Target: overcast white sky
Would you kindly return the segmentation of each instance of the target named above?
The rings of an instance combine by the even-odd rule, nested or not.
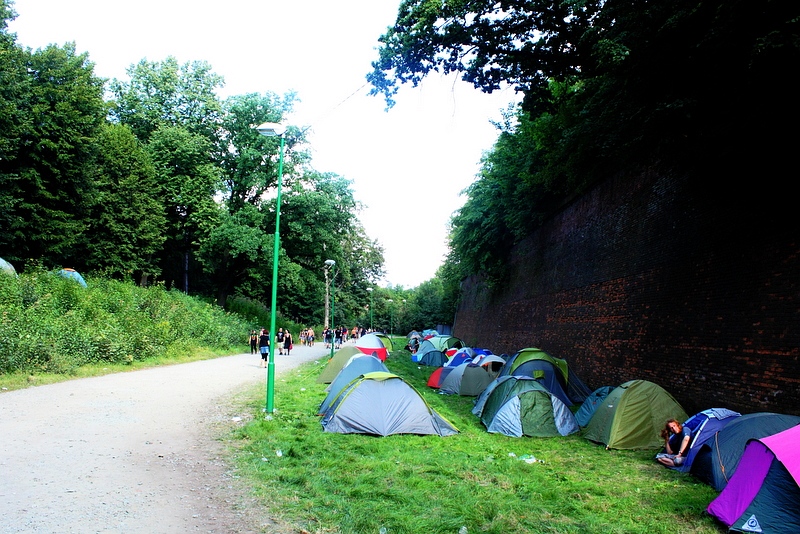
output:
[[[33,49],[74,41],[79,52],[87,52],[99,77],[127,79],[126,69],[141,60],[160,61],[171,55],[181,63],[206,60],[227,83],[220,97],[250,93],[297,91],[300,100],[291,123],[309,127],[314,169],[336,173],[352,180],[356,198],[367,207],[358,215],[370,237],[384,246],[387,275],[382,283],[412,288],[433,277],[444,258],[448,219],[466,200],[459,193],[474,180],[482,153],[492,147],[498,133],[489,121],[500,119],[500,111],[517,98],[512,90],[487,95],[453,78],[430,77],[421,88],[402,87],[395,107],[387,112],[382,97],[369,97],[365,77],[377,55],[377,40],[394,21],[401,0],[219,0],[14,0],[18,18],[9,25],[19,44]]]

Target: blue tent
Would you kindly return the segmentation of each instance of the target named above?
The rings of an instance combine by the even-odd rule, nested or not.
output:
[[[17,275],[16,271],[12,264],[11,264],[2,258],[0,258],[0,272],[4,272],[10,275],[15,276]]]
[[[578,423],[581,427],[586,427],[600,404],[601,405],[605,399],[615,388],[612,386],[602,386],[591,393],[583,403],[575,415]]]
[[[673,469],[684,472],[688,472],[697,454],[703,445],[735,418],[741,416],[741,414],[724,408],[711,408],[700,412],[689,418],[683,425],[689,428],[692,432],[691,440],[688,453],[683,464],[674,467]]]
[[[65,268],[58,271],[58,274],[66,278],[72,279],[79,283],[83,287],[87,287],[87,284],[82,276],[78,272],[73,269],[69,268]]]
[[[800,416],[765,412],[757,412],[736,417],[721,429],[713,433],[709,433],[709,438],[698,450],[689,471],[699,479],[713,487],[718,491],[722,491],[727,485],[728,481],[736,471],[747,442],[752,439],[758,439],[773,435],[800,424]]]

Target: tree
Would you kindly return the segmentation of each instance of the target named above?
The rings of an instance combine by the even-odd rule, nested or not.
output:
[[[194,270],[193,259],[199,244],[217,222],[218,210],[213,196],[218,189],[219,177],[217,169],[210,159],[212,146],[208,139],[181,126],[161,126],[152,133],[146,148],[154,165],[158,186],[152,192],[162,205],[167,217],[165,233],[164,254],[162,258],[161,268],[168,282],[188,292],[190,268]],[[202,273],[199,264],[194,274]]]
[[[544,113],[551,114],[562,127],[553,134],[550,162],[572,174],[603,174],[659,162],[660,166],[687,169],[705,168],[710,158],[718,165],[720,155],[736,160],[735,168],[741,168],[744,152],[747,164],[762,169],[764,153],[780,157],[789,146],[782,131],[796,120],[800,108],[791,92],[792,78],[785,66],[800,61],[800,20],[797,6],[776,0],[744,0],[739,2],[684,0],[669,3],[571,0],[564,2],[510,0],[432,3],[425,0],[406,0],[401,4],[396,23],[381,38],[382,45],[369,78],[375,94],[382,93],[390,102],[400,83],[416,84],[431,71],[455,72],[487,93],[507,84],[526,94],[523,107],[533,121]],[[763,79],[770,79],[770,97],[763,98]],[[754,145],[763,153],[747,157],[748,147]],[[569,91],[553,91],[553,82],[568,87]]]
[[[170,56],[161,62],[149,62],[144,59],[127,70],[130,81],[111,80],[109,87],[114,99],[110,114],[113,119],[129,126],[139,139],[146,143],[155,131],[164,126],[181,126],[190,133],[202,136],[211,142],[216,138],[222,105],[214,92],[225,84],[223,78],[212,72],[209,63],[197,61],[179,65],[175,57]]]
[[[97,141],[94,183],[95,190],[88,216],[88,226],[84,242],[87,264],[94,270],[103,271],[113,276],[124,278],[139,276],[141,285],[146,285],[149,276],[160,275],[157,256],[167,236],[164,208],[156,193],[159,189],[151,160],[146,151],[127,126],[118,124],[107,124],[100,130]]]
[[[259,134],[253,127],[264,122],[278,123],[292,111],[295,95],[290,93],[281,98],[274,94],[268,93],[264,95],[252,94],[231,97],[224,102],[220,138],[217,145],[215,158],[221,166],[224,199],[230,212],[235,213],[247,204],[260,205],[266,193],[277,186],[279,138],[268,138]],[[294,171],[307,161],[307,156],[294,148],[302,145],[304,141],[303,133],[294,128],[285,134],[284,174],[292,175]]]
[[[18,137],[10,144],[17,148],[3,173],[14,177],[7,183],[14,204],[10,216],[10,246],[16,259],[43,258],[50,265],[68,264],[81,269],[85,260],[77,252],[86,224],[87,209],[94,193],[91,180],[94,140],[104,120],[106,108],[102,98],[103,82],[96,76],[86,54],[76,54],[74,42],[61,47],[51,45],[42,50],[26,53],[27,89],[16,102],[20,117],[28,117],[12,130]]]
[[[14,253],[15,247],[10,245],[20,237],[12,229],[12,224],[19,224],[16,214],[16,207],[20,199],[16,192],[20,190],[19,178],[20,168],[19,153],[23,145],[23,139],[30,135],[32,128],[32,116],[24,110],[29,106],[27,100],[31,93],[31,78],[27,72],[27,61],[29,54],[16,44],[15,35],[7,32],[7,23],[16,17],[8,2],[0,0],[0,247],[3,257],[16,260],[22,259]]]

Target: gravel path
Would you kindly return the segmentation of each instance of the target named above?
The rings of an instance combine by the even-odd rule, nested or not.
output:
[[[247,354],[79,380],[0,393],[0,533],[172,533],[195,532],[217,533],[290,532],[269,518],[269,511],[252,506],[247,491],[226,466],[224,443],[219,439],[240,416],[232,400],[238,392],[266,380],[265,369],[259,367],[260,356]],[[307,361],[323,359],[327,353],[321,343],[313,348],[296,347],[290,356],[276,356],[276,376]]]

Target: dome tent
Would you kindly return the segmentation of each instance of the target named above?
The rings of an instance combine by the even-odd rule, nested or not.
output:
[[[579,427],[570,409],[557,397],[536,380],[530,377],[516,376],[501,376],[492,382],[481,395],[473,410],[490,433],[500,433],[513,437],[544,437],[565,436],[579,431]]]
[[[443,436],[457,434],[458,430],[429,406],[418,392],[402,378],[391,373],[381,372],[373,372],[361,375],[349,383],[330,404],[323,416],[322,423],[325,432],[386,436],[394,434],[436,435]]]
[[[667,420],[673,418],[679,421],[685,421],[688,417],[681,405],[665,390],[656,384],[645,380],[631,380],[614,389],[598,407],[585,429],[584,436],[588,440],[604,444],[609,449],[658,449],[664,445],[660,434]]]
[[[694,476],[713,487],[718,491],[722,491],[737,469],[746,445],[749,440],[763,438],[783,431],[800,424],[800,416],[767,412],[757,412],[736,417],[721,429],[714,433],[700,448],[691,464],[690,471]]]
[[[318,383],[331,383],[342,369],[353,356],[359,355],[363,354],[358,348],[352,345],[346,345],[335,351],[333,358],[328,359],[326,366],[324,367],[316,381]]]
[[[800,531],[800,455],[797,445],[800,441],[800,426],[795,426],[773,435],[748,441],[737,470],[719,496],[709,504],[707,511],[728,526],[731,531],[742,532],[760,532],[782,534],[794,534]]]

